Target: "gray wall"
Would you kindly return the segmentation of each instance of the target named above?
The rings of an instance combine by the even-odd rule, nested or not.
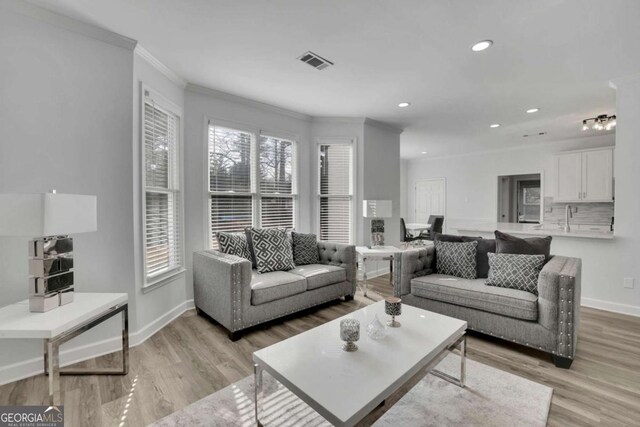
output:
[[[75,235],[75,279],[77,291],[112,292],[129,292],[133,310],[136,304],[133,293],[134,268],[132,202],[132,95],[133,51],[96,40],[5,9],[0,10],[0,74],[0,193],[43,193],[55,187],[59,192],[98,195],[98,232]],[[27,237],[21,238],[0,238],[0,306],[27,298]],[[27,342],[13,340],[1,342],[0,367],[40,356],[43,344],[36,341]],[[117,322],[105,325],[78,339],[71,345],[78,345],[117,333]],[[132,318],[132,329],[136,327],[136,320]]]

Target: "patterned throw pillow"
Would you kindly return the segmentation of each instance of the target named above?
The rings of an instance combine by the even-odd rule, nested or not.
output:
[[[538,295],[537,288],[538,277],[545,263],[545,255],[532,255],[512,254],[488,253],[489,263],[490,267],[489,274],[486,284],[492,286],[517,289],[526,291]]]
[[[273,271],[287,271],[295,268],[292,249],[291,239],[286,231],[282,229],[260,229],[252,228],[251,232],[258,273],[265,273]]]
[[[251,261],[252,260],[245,233],[238,233],[218,232],[216,235],[221,253],[234,255],[245,258]]]
[[[295,265],[302,265],[315,264],[319,263],[319,255],[317,243],[317,238],[315,234],[304,234],[292,232],[293,252],[294,261]]]
[[[466,279],[476,279],[476,248],[478,243],[476,241],[468,242],[451,242],[435,241],[436,255],[436,266],[438,274],[444,274]]]

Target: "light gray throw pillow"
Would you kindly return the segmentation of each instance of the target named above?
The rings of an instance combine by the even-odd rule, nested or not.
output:
[[[490,266],[488,278],[486,282],[487,285],[508,288],[523,290],[537,295],[537,284],[539,275],[545,263],[545,255],[502,254],[500,253],[488,253],[489,265]]]

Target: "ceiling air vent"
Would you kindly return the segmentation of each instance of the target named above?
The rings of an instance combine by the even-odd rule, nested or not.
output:
[[[324,69],[332,65],[334,65],[333,62],[329,61],[314,53],[309,51],[297,58],[302,61],[319,70]]]

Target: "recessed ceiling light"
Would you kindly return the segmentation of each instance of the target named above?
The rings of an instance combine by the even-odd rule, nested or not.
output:
[[[526,113],[535,113],[539,111],[541,109],[537,108],[532,108],[527,110],[526,109]]]
[[[488,40],[484,40],[479,42],[478,42],[471,47],[472,51],[473,51],[477,52],[482,51],[492,46],[493,42],[494,41]]]
[[[426,151],[422,151],[421,154],[427,154],[427,152]]]
[[[491,123],[490,128],[496,128],[500,127],[500,124],[496,123],[497,124],[492,124]]]
[[[403,108],[407,107],[411,105],[409,102],[402,102],[398,104],[398,107]]]

